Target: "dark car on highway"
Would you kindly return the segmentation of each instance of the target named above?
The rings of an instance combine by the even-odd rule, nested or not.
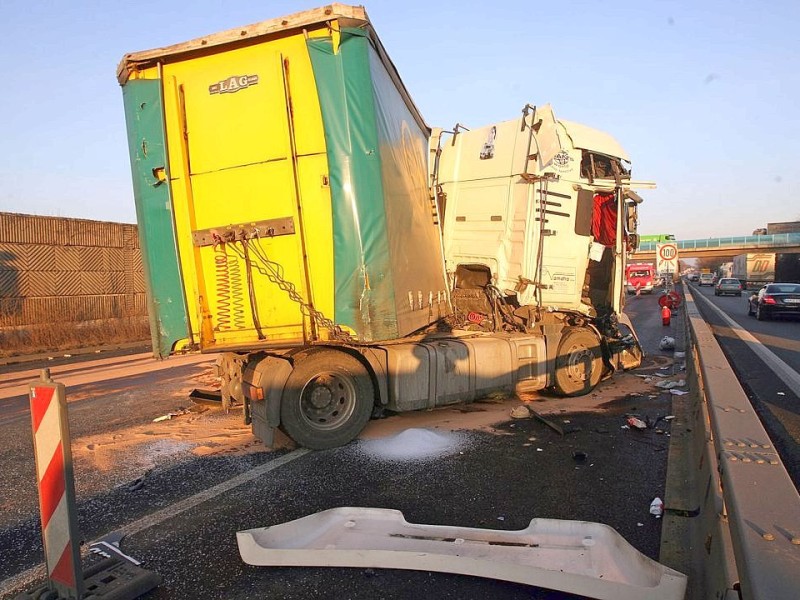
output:
[[[715,295],[717,296],[729,294],[741,296],[743,287],[740,281],[734,278],[721,278],[715,286]]]
[[[763,320],[778,316],[800,316],[800,284],[794,283],[773,283],[765,286],[757,293],[751,295],[748,301],[748,315],[755,315],[758,320]]]

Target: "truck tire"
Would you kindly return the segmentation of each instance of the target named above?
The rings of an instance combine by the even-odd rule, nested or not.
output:
[[[579,396],[584,395],[592,391],[601,379],[603,367],[601,344],[596,334],[590,329],[583,327],[575,327],[565,331],[560,342],[555,363],[554,388],[557,393],[564,396]]]
[[[298,445],[315,450],[329,449],[346,444],[357,436],[369,421],[374,405],[374,388],[369,374],[363,364],[354,357],[344,352],[333,350],[321,350],[296,359],[294,368],[285,385],[281,405],[281,427]]]

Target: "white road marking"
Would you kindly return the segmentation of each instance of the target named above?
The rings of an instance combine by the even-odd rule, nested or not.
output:
[[[765,363],[791,390],[795,391],[800,390],[800,374],[771,351],[744,328],[732,319],[712,302],[701,294],[696,295],[692,294],[693,297],[700,297],[714,311],[720,316],[739,338],[747,344]]]
[[[309,449],[300,448],[287,454],[214,486],[126,525],[113,531],[123,533],[127,536],[135,534],[159,524],[237,487],[249,482],[309,453]],[[18,591],[36,581],[46,577],[45,563],[41,563],[0,582],[0,594],[6,594],[14,591]],[[81,553],[83,557],[87,556],[89,544],[83,545]],[[232,536],[236,533],[231,531]]]
[[[149,356],[144,360],[139,357],[133,357],[129,360],[106,363],[102,361],[96,361],[91,365],[77,363],[63,367],[54,367],[51,371],[51,378],[69,387],[102,381],[106,381],[194,364],[209,363],[215,360],[215,356],[206,354],[193,354],[182,356],[177,356],[164,360],[157,360]],[[7,381],[0,375],[0,400],[28,394],[28,384],[38,382],[41,370],[24,372],[22,375],[16,374]]]

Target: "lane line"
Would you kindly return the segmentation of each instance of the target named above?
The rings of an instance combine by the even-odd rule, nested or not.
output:
[[[800,390],[800,374],[771,351],[740,324],[729,317],[725,312],[720,309],[710,300],[700,293],[691,295],[696,298],[699,297],[729,326],[738,337],[747,344],[782,381],[793,391]]]
[[[182,500],[114,530],[130,536],[159,524],[220,495],[255,479],[308,454],[311,450],[300,448],[285,455]],[[0,594],[5,594],[16,591],[46,576],[45,564],[41,563],[0,582]],[[91,542],[82,547],[81,557],[89,556],[88,548]]]
[[[160,361],[151,358],[145,361],[138,360],[83,369],[75,368],[65,372],[58,369],[51,370],[51,378],[65,384],[68,388],[74,386],[95,383],[99,381],[108,381],[185,366],[214,361],[215,357],[207,354],[194,354]],[[22,396],[28,394],[28,384],[39,380],[40,370],[27,381],[19,379],[8,383],[0,382],[0,400]]]

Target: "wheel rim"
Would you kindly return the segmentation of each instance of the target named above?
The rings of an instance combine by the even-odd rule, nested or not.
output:
[[[355,410],[357,393],[352,380],[349,376],[333,372],[325,372],[316,376],[306,383],[301,392],[300,399],[301,416],[312,427],[319,430],[331,430],[336,429],[349,420]]]
[[[574,344],[570,346],[566,365],[566,372],[567,376],[571,381],[582,384],[590,381],[592,372],[593,355],[587,347],[581,344]]]

